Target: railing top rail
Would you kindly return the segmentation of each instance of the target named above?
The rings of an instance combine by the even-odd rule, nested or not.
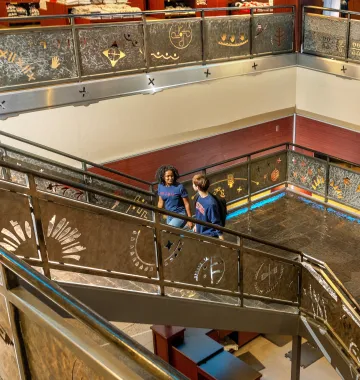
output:
[[[144,203],[136,201],[117,195],[112,194],[96,189],[90,187],[86,185],[56,176],[38,172],[34,170],[17,166],[7,162],[4,162],[1,166],[9,168],[15,171],[33,175],[33,176],[60,183],[85,191],[119,201],[157,213],[178,218],[198,224],[213,228],[228,234],[256,242],[289,252],[301,255],[301,251],[287,247],[249,235],[242,233],[223,227],[202,221],[194,218],[179,214]],[[103,210],[109,213],[109,216],[113,211],[105,209]],[[129,218],[136,218],[129,215],[125,215]],[[220,240],[218,244],[222,244]]]
[[[144,347],[118,329],[104,318],[92,310],[63,289],[53,281],[38,273],[38,272],[15,255],[6,251],[2,247],[0,250],[0,262],[15,273],[24,280],[71,315],[80,320],[107,339],[114,343],[125,353],[160,379],[186,379],[178,371],[151,353]]]
[[[191,11],[198,12],[224,11],[238,10],[267,9],[283,9],[290,8],[294,13],[295,5],[279,5],[267,6],[263,6],[249,7],[237,7],[203,8],[195,8],[183,10],[158,10],[150,11],[114,13],[102,13],[80,14],[68,14],[49,16],[38,16],[16,17],[10,19],[17,21],[32,20],[32,21],[48,19],[59,19],[66,18],[70,19],[74,18],[93,17],[106,17],[110,16],[113,17],[120,16],[124,18],[129,17],[140,16],[145,15],[149,16],[158,14],[169,13],[187,13]],[[0,22],[9,22],[9,18],[0,17]]]
[[[47,151],[57,154],[61,156],[66,157],[75,161],[89,165],[108,172],[121,176],[125,178],[133,180],[147,185],[151,185],[152,183],[148,181],[144,180],[138,178],[122,172],[104,166],[82,158],[80,158],[74,155],[67,153],[61,151],[26,139],[0,130],[0,135],[10,138]]]
[[[323,7],[311,5],[303,5],[303,8],[318,10],[323,10],[327,11],[336,12],[353,15],[360,15],[360,12],[344,10],[333,8]]]
[[[0,143],[0,149],[2,148],[8,151],[16,153],[39,160],[64,169],[89,177],[98,179],[105,182],[134,191],[151,196],[154,196],[154,193],[122,182],[114,180],[114,179],[97,174],[89,171],[85,171],[81,169],[50,159],[18,149],[8,145]],[[0,161],[1,164],[1,158]]]

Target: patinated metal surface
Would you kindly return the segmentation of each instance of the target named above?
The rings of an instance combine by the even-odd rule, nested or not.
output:
[[[344,344],[347,349],[351,352],[358,365],[360,365],[360,320],[358,315],[354,313],[351,306],[345,303],[339,295],[335,292],[321,273],[313,268],[310,264],[305,263],[303,272],[302,287],[303,294],[301,300],[302,307],[312,315],[326,322],[335,332]]]
[[[0,378],[5,380],[9,379],[14,380],[20,379],[18,366],[15,352],[13,335],[10,324],[8,312],[4,296],[0,294]]]
[[[359,61],[360,59],[360,21],[356,20],[351,20],[350,33],[349,40],[350,38],[349,45],[349,57],[350,59]]]
[[[124,202],[120,202],[110,198],[94,194],[89,193],[89,201],[95,205],[111,209],[120,212],[150,220],[152,217],[152,212],[141,207],[133,206],[129,204]],[[106,182],[96,179],[92,179],[88,186],[107,192],[111,194],[120,196],[128,198],[135,201],[147,204],[151,204],[150,196],[139,192]]]
[[[328,193],[330,198],[344,202],[350,206],[357,208],[360,208],[360,173],[359,173],[336,166],[330,166],[329,177],[329,189]]]
[[[20,321],[26,354],[31,375],[33,379],[42,380],[65,380],[63,379],[80,380],[84,379],[91,380],[106,380],[101,376],[97,375],[94,370],[86,365],[82,360],[75,356],[69,347],[30,319],[24,313],[20,312]]]
[[[256,14],[253,16],[252,27],[252,32],[253,54],[258,54],[274,52],[289,51],[293,50],[294,20],[294,15],[290,13],[280,13],[278,14]]]
[[[288,157],[288,179],[290,183],[301,186],[312,191],[315,191],[321,195],[325,195],[326,167],[326,162],[322,160],[317,159],[304,155],[290,151],[289,150]]]
[[[296,302],[297,300],[298,272],[298,268],[290,264],[285,263],[281,261],[268,258],[246,252],[244,253],[243,266],[243,270],[244,276],[243,280],[244,286],[244,293],[252,295],[256,295]]]
[[[190,284],[201,285],[205,287],[211,287],[234,291],[237,291],[238,285],[238,258],[237,251],[195,239],[185,237],[164,231],[162,231],[161,238],[162,251],[164,266],[164,276],[166,280]]]
[[[40,201],[42,222],[49,258],[52,261],[70,263],[76,265],[153,277],[157,276],[155,261],[154,230],[138,224],[118,220],[76,208],[64,206],[50,202]]]
[[[147,24],[148,44],[148,54],[151,67],[174,65],[185,63],[197,62],[202,60],[201,20],[188,20],[184,21],[174,20],[169,21],[162,21],[150,22]]]
[[[251,192],[253,193],[277,184],[282,182],[286,180],[286,176],[287,156],[286,152],[282,152],[274,155],[257,160],[251,163]]]
[[[23,195],[6,191],[0,190],[0,247],[1,247],[20,256],[38,258],[38,254],[37,249],[33,224],[30,211],[29,198]]]
[[[341,58],[345,59],[346,51],[346,42],[347,20],[341,18],[310,14],[305,14],[304,27],[304,52],[328,56]]]
[[[120,72],[137,70],[145,68],[143,27],[140,23],[125,23],[122,25],[109,27],[81,29],[77,31],[80,49],[80,55],[82,75],[91,75],[105,73]]]
[[[250,54],[250,16],[231,16],[233,17],[215,18],[205,18],[205,33],[206,37],[205,54],[206,60],[213,60],[240,57],[244,57]]]
[[[21,33],[2,34],[0,41],[0,86],[9,86],[21,84],[28,84],[45,81],[69,78],[73,78],[77,76],[74,52],[74,46],[71,31],[67,30],[55,30],[57,31],[38,32],[34,31]]]

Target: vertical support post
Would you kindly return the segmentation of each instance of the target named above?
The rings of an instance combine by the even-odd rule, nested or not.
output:
[[[36,232],[37,234],[40,252],[41,259],[45,276],[51,279],[51,277],[46,247],[41,218],[41,212],[39,203],[36,192],[37,194],[35,179],[32,174],[28,174],[29,185],[31,201],[32,201],[33,210],[35,221]]]
[[[300,50],[301,53],[303,53],[304,45],[305,27],[305,6],[303,6],[302,11],[302,18],[301,33]]]
[[[163,257],[162,253],[161,236],[161,214],[156,211],[154,212],[155,216],[155,240],[157,268],[158,273],[159,277],[160,287],[160,295],[163,296],[165,295],[164,276]]]
[[[250,11],[250,23],[249,40],[250,58],[253,58],[253,8],[251,8]]]
[[[350,35],[351,19],[351,15],[349,12],[347,15],[347,21],[346,38],[346,43],[345,50],[346,48],[345,55],[345,61],[348,62],[349,55],[350,39]]]
[[[6,181],[11,181],[11,178],[10,169],[8,169],[4,167],[1,168],[1,169],[3,177]],[[6,152],[5,148],[1,148],[1,161],[6,161],[7,152]]]
[[[293,19],[293,45],[292,52],[296,52],[297,48],[297,35],[296,31],[298,26],[298,20],[297,16],[296,7],[297,6],[293,5],[291,7]]]
[[[142,14],[142,23],[144,39],[144,43],[143,47],[144,49],[145,67],[146,68],[145,71],[147,73],[149,72],[150,62],[149,56],[148,41],[148,33],[147,26],[146,15],[144,14]]]
[[[17,278],[16,280],[14,275],[12,281],[9,279],[11,272],[3,267],[3,265],[0,265],[0,270],[3,280],[3,289],[2,291],[5,298],[6,307],[7,307],[8,316],[13,337],[13,341],[16,358],[19,370],[20,379],[25,380],[30,378],[30,371],[28,367],[27,362],[26,353],[22,338],[19,319],[18,314],[15,309],[13,305],[9,301],[7,295],[11,288],[16,287],[17,283]]]
[[[327,158],[326,167],[325,184],[325,203],[328,203],[328,199],[329,185],[329,181],[330,163],[330,159],[328,155]]]
[[[83,177],[84,184],[87,185],[89,184],[88,178],[86,174],[84,174]],[[87,164],[84,162],[82,162],[82,167],[83,171],[87,172]],[[85,198],[87,203],[89,203],[89,194],[87,190],[85,193]]]
[[[71,30],[73,39],[75,56],[75,61],[78,73],[79,82],[80,80],[81,82],[82,74],[80,60],[80,55],[79,42],[76,34],[76,30],[74,22],[75,19],[72,16],[70,19]]]
[[[248,172],[248,177],[247,175],[248,185],[248,202],[250,205],[251,201],[251,155],[248,155],[247,158],[248,168],[247,166]]]
[[[289,153],[288,155],[289,149],[289,144],[286,144],[286,169],[285,180],[286,178],[285,187],[287,190],[288,186],[289,177],[288,179],[289,176],[288,171]]]
[[[292,350],[291,369],[291,380],[300,380],[300,371],[301,351],[301,336],[296,335],[298,336],[293,336],[292,341]]]
[[[244,239],[240,237],[237,237],[237,244],[239,245],[238,256],[238,289],[240,293],[240,306],[244,308],[244,288],[243,275],[244,271],[243,264],[243,241]]]
[[[202,50],[202,65],[206,65],[206,56],[205,52],[206,44],[206,40],[205,23],[205,13],[203,9],[201,11],[201,32]]]

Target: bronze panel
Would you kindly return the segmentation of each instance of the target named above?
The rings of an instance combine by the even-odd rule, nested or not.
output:
[[[34,229],[30,209],[29,200],[27,196],[16,193],[0,190],[0,247],[4,248],[10,252],[15,253],[16,255],[35,258],[38,258],[38,255]]]
[[[15,380],[20,379],[18,366],[15,351],[12,331],[11,329],[8,312],[5,299],[1,294],[0,296],[0,378],[6,380]]]
[[[76,265],[140,275],[151,277],[156,276],[154,236],[154,230],[143,225],[139,222],[122,221],[109,217],[96,214],[79,208],[64,206],[52,202],[40,201],[41,213],[46,244],[50,261],[69,263]]]
[[[194,234],[194,239],[171,233],[162,230],[161,237],[161,243],[164,267],[164,274],[165,280],[216,288],[234,291],[238,291],[238,256],[237,251],[202,241],[196,239]]]
[[[354,312],[349,304],[345,304],[342,299],[332,288],[319,270],[314,268],[309,263],[304,263],[302,282],[302,293],[301,306],[314,317],[319,318],[327,323],[340,339],[356,361],[358,366],[360,364],[360,316]]]
[[[284,262],[280,260],[276,260],[254,254],[255,253],[244,253],[243,264],[243,272],[244,276],[243,281],[243,285],[244,293],[261,296],[280,299],[295,302],[297,301],[298,272],[298,268],[290,264]]]
[[[273,186],[286,180],[286,176],[287,156],[286,152],[279,153],[257,160],[251,163],[251,193],[254,193],[266,188]]]
[[[63,380],[67,379],[76,380],[106,380],[101,376],[97,375],[94,370],[89,367],[80,359],[73,354],[70,347],[66,347],[66,345],[26,316],[23,312],[19,311],[20,323],[25,349],[32,378],[38,380]]]

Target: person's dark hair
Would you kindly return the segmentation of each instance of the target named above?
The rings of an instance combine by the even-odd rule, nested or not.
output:
[[[166,182],[164,180],[165,172],[170,170],[173,172],[174,178],[174,182],[178,182],[177,181],[180,176],[178,171],[174,166],[170,165],[162,165],[157,169],[155,177],[158,183],[163,184]]]
[[[208,189],[210,185],[210,181],[209,180],[206,176],[201,174],[198,174],[193,177],[192,181],[201,191],[206,192]]]

